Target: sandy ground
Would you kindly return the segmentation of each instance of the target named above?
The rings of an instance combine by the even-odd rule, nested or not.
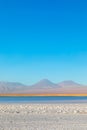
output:
[[[0,104],[0,130],[87,130],[87,104]]]

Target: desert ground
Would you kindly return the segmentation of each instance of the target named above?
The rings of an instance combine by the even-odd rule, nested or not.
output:
[[[15,104],[9,103],[10,104],[3,103],[5,104],[0,104],[0,130],[87,130],[87,105],[86,103],[76,104],[61,104],[57,103],[53,104],[32,104],[24,103],[26,104],[19,103],[21,104],[13,103]]]

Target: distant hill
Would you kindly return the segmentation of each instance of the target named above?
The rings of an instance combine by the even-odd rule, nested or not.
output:
[[[14,82],[0,82],[0,93],[23,93],[21,94],[26,93],[24,94],[28,93],[32,94],[37,93],[35,94],[40,93],[38,94],[43,93],[45,94],[50,93],[54,93],[54,94],[58,93],[62,94],[60,93],[68,93],[66,94],[71,93],[87,93],[87,86],[85,86],[70,80],[61,82],[59,83],[54,83],[48,80],[48,79],[44,79],[35,84],[30,86],[30,85],[28,86],[20,83]]]
[[[72,87],[70,88],[74,87],[73,88],[85,86],[80,84],[79,84],[71,80],[67,80],[69,81],[65,81],[58,83],[59,86],[64,87]]]
[[[47,79],[44,79],[35,84],[30,87],[35,88],[42,89],[46,88],[45,89],[49,88],[53,88],[58,87],[60,86],[52,82]]]
[[[0,93],[11,93],[12,91],[12,93],[20,90],[20,91],[26,87],[26,85],[20,83],[14,82],[0,82]]]

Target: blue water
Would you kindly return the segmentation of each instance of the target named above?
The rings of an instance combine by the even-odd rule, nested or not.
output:
[[[51,96],[47,97],[37,97],[33,96],[35,97],[0,97],[0,103],[87,103],[87,97],[81,97],[80,96],[78,97],[73,96],[75,97],[70,96],[68,97],[61,96],[63,97],[56,97],[58,96],[54,97]]]

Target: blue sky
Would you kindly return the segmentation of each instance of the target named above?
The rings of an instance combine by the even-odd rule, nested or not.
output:
[[[32,84],[44,78],[48,78],[54,82],[58,82],[64,80],[73,80],[80,83],[87,84],[87,28],[87,1],[85,0],[29,0],[0,0],[0,80],[5,81],[18,81],[27,84]]]

